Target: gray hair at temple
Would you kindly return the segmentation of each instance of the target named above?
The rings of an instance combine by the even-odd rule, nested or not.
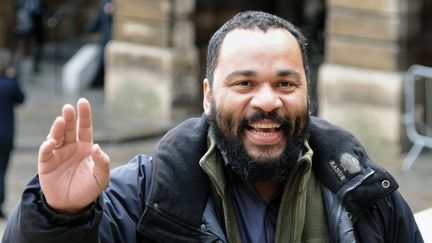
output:
[[[221,45],[226,35],[230,32],[236,29],[258,29],[264,32],[270,29],[284,29],[291,33],[298,41],[302,54],[303,63],[308,83],[310,74],[307,47],[307,40],[298,28],[288,21],[277,16],[267,13],[259,11],[248,11],[239,13],[229,20],[213,34],[209,42],[207,53],[207,58],[206,77],[209,81],[209,82],[212,87],[214,71],[216,67],[219,53]]]

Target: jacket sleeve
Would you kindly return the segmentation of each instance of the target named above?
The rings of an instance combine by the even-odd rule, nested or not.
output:
[[[132,243],[136,242],[136,228],[144,206],[146,191],[150,181],[151,165],[151,158],[143,155],[136,157],[127,164],[112,170],[110,183],[100,197],[83,212],[78,215],[68,215],[56,213],[46,204],[39,185],[39,181],[37,176],[29,182],[24,191],[21,200],[10,215],[3,236],[2,242],[25,243],[39,243],[60,242],[64,243],[75,242],[109,242]]]
[[[379,201],[360,217],[355,222],[356,235],[360,242],[381,242],[404,243],[420,243],[424,242],[415,220],[412,212],[410,208],[399,192],[395,191]]]

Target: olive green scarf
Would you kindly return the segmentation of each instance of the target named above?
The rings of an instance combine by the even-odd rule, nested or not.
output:
[[[312,157],[313,153],[306,140],[305,147],[307,152],[301,157],[296,165],[288,175],[284,188],[278,215],[275,237],[275,242],[305,242],[310,243],[329,242],[328,230],[323,203],[320,184],[315,177],[312,168]],[[208,150],[204,156],[200,159],[200,164],[204,171],[208,174],[215,193],[219,197],[228,241],[234,243],[241,242],[237,227],[234,209],[231,200],[226,192],[226,184],[223,166],[223,163],[219,162],[216,155],[217,151],[214,139],[209,134]]]

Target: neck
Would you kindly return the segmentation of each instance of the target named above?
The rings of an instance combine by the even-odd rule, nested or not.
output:
[[[257,191],[266,203],[270,203],[274,193],[275,193],[277,189],[279,184],[273,181],[268,180],[270,181],[258,182],[254,183],[253,185]]]

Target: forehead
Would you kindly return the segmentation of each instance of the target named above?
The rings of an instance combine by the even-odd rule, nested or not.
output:
[[[299,44],[296,38],[288,31],[284,29],[278,28],[270,29],[265,32],[261,30],[257,29],[236,29],[228,33],[225,37],[222,43],[219,53],[219,59],[232,54],[237,54],[241,53],[246,54],[250,52],[265,50],[272,50],[277,52],[280,51],[286,52],[287,51],[293,52],[301,55],[301,52]]]
[[[222,43],[215,68],[213,77],[216,84],[219,80],[223,80],[231,73],[241,71],[251,71],[262,74],[274,74],[281,71],[290,70],[300,73],[303,79],[305,79],[305,73],[300,45],[295,37],[288,31],[284,29],[270,29],[265,32],[261,30],[241,29],[237,29],[228,33]]]

